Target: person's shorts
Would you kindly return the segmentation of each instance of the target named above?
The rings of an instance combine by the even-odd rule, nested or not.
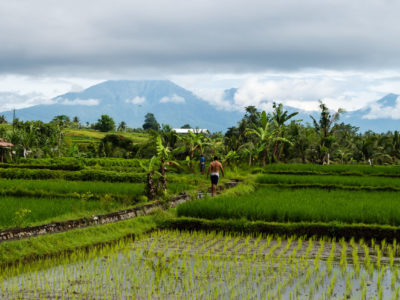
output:
[[[211,175],[210,179],[211,177],[211,183],[215,185],[217,185],[218,184],[219,176],[215,175]]]
[[[205,164],[201,164],[200,167],[201,172],[204,172],[205,168]]]

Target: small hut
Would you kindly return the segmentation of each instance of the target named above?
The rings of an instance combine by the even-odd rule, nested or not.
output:
[[[2,163],[3,163],[7,155],[7,153],[10,157],[11,160],[12,158],[12,154],[11,149],[14,145],[11,143],[1,138],[0,139],[0,159]]]

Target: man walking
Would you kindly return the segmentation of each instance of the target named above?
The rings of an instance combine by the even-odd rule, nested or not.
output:
[[[224,171],[222,165],[218,160],[217,156],[215,156],[213,161],[210,164],[207,173],[207,179],[209,175],[211,172],[211,176],[212,192],[212,196],[216,196],[216,191],[219,178],[219,169],[224,177]]]

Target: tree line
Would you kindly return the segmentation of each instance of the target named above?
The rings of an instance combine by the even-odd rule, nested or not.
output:
[[[400,156],[400,136],[398,131],[382,133],[370,131],[360,133],[359,128],[339,121],[344,111],[340,109],[333,112],[321,101],[319,118],[312,117],[312,124],[305,124],[300,120],[293,120],[298,112],[290,113],[281,105],[274,103],[272,112],[259,111],[255,106],[246,106],[244,116],[236,125],[229,128],[224,134],[220,132],[209,134],[188,132],[189,134],[179,135],[168,125],[160,125],[153,114],[147,113],[142,128],[131,129],[123,120],[117,125],[109,115],[102,115],[96,123],[82,125],[77,117],[71,119],[65,115],[56,116],[49,124],[38,121],[25,121],[14,120],[12,130],[0,127],[0,137],[9,141],[15,145],[16,157],[46,157],[65,156],[151,158],[157,155],[158,138],[171,155],[167,159],[185,161],[192,168],[196,159],[202,154],[207,157],[220,156],[227,165],[245,164],[250,166],[281,162],[286,163],[308,163],[329,164],[333,163],[398,164]],[[66,128],[88,128],[110,133],[103,138],[99,144],[92,143],[86,144],[72,143],[65,135]],[[134,142],[128,137],[117,132],[146,132],[148,139],[140,143]],[[183,128],[190,128],[190,124],[184,124]]]

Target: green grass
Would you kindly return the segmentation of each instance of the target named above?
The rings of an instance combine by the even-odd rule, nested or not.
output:
[[[90,217],[91,215],[102,214],[126,208],[125,204],[114,201],[110,201],[106,203],[95,200],[83,201],[76,198],[49,198],[11,197],[1,197],[0,206],[0,227],[1,229],[19,226],[22,227],[43,224],[58,221],[62,221],[86,217]],[[24,209],[30,210],[31,211],[21,218],[17,218],[16,213]]]
[[[327,165],[305,164],[270,164],[265,167],[262,171],[265,173],[290,174],[294,174],[309,175],[316,174],[347,175],[362,176],[366,175],[375,176],[396,177],[400,177],[400,166],[374,166],[372,167],[368,165]]]
[[[258,220],[272,222],[329,222],[358,223],[400,225],[400,194],[395,192],[348,191],[338,190],[328,191],[319,189],[291,189],[269,188],[263,187],[254,193],[239,197],[231,196],[224,196],[189,202],[180,205],[177,210],[178,216],[184,216],[209,219],[237,219],[244,218],[250,220]]]
[[[81,139],[85,139],[94,141],[98,141],[104,138],[106,135],[111,134],[116,134],[124,136],[131,139],[134,143],[143,143],[149,140],[149,135],[145,133],[122,132],[102,132],[90,129],[66,129],[66,135],[70,137],[71,137],[72,142],[73,141],[79,142]]]
[[[104,225],[73,230],[67,232],[42,236],[27,239],[5,242],[0,243],[0,265],[6,265],[18,262],[23,262],[39,258],[58,255],[62,253],[69,253],[79,249],[91,247],[95,245],[99,245],[117,241],[126,237],[140,235],[154,229],[156,226],[153,216],[146,216]]]
[[[288,223],[278,222],[250,221],[243,219],[220,219],[210,220],[198,218],[186,217],[172,217],[163,220],[158,227],[162,229],[186,231],[193,232],[197,231],[248,234],[254,236],[258,236],[261,234],[270,234],[286,236],[316,237],[321,238],[328,237],[340,239],[344,238],[348,240],[355,238],[361,240],[372,241],[380,241],[384,240],[390,242],[398,240],[400,229],[398,226],[367,224],[345,224],[334,222],[329,223],[317,222],[292,222]]]
[[[300,176],[300,175],[272,174],[263,174],[257,176],[256,180],[258,183],[269,184],[303,185],[319,185],[327,187],[339,187],[343,186],[348,187],[350,186],[355,187],[370,187],[389,188],[400,189],[400,180],[396,178],[379,177],[365,176],[349,176],[327,175],[323,176],[317,175]]]
[[[32,192],[35,191],[42,192],[45,194],[52,192],[56,194],[60,194],[85,193],[89,192],[95,194],[129,195],[133,198],[138,197],[144,193],[144,184],[140,183],[115,183],[92,181],[76,181],[54,180],[33,180],[13,179],[15,180],[0,179],[0,190],[7,190],[11,191],[24,190]]]

